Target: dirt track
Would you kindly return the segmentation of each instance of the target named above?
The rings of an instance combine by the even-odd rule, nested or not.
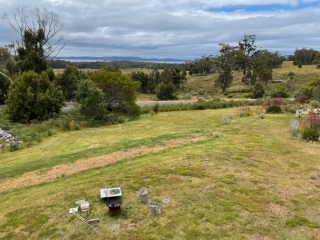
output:
[[[20,176],[16,178],[4,180],[0,182],[0,192],[2,192],[16,188],[18,188],[50,181],[55,179],[63,175],[66,176],[85,170],[98,167],[104,166],[118,161],[148,154],[153,153],[159,152],[165,149],[185,145],[191,142],[195,142],[204,140],[208,138],[208,136],[198,136],[193,138],[182,138],[168,141],[160,144],[153,147],[149,147],[143,146],[125,151],[119,151],[106,155],[84,159],[80,159],[74,163],[58,165],[44,173],[32,172],[27,173]]]

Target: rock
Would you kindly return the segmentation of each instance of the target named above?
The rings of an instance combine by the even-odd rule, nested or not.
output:
[[[128,225],[128,228],[135,228],[136,227],[136,223],[132,223]]]
[[[214,132],[212,133],[213,137],[214,137],[218,138],[219,136],[219,134]]]
[[[168,198],[164,198],[162,201],[162,203],[166,204],[170,203],[170,199]]]
[[[0,130],[0,141],[4,141],[8,144],[3,144],[5,143],[0,144],[0,148],[8,146],[12,145],[10,144],[21,145],[22,143],[22,141],[15,138],[15,137],[1,129]]]

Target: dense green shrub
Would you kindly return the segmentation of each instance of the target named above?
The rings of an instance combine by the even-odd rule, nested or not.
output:
[[[286,91],[286,86],[283,84],[278,84],[275,89],[275,90],[272,91],[271,96],[273,98],[288,98],[289,96],[289,95]]]
[[[134,103],[130,103],[130,105],[128,113],[129,117],[134,118],[138,117],[139,115],[140,117],[141,111],[141,107]]]
[[[280,106],[274,105],[272,106],[271,106],[266,109],[266,113],[270,113],[274,114],[275,113],[282,113],[282,108]]]
[[[153,109],[154,113],[158,113],[159,111],[160,106],[159,103],[156,103],[153,107]]]
[[[171,82],[167,83],[167,84],[162,82],[156,87],[155,92],[158,99],[163,100],[169,100],[174,99],[174,93],[175,89],[173,83]]]
[[[260,83],[256,83],[253,88],[253,92],[254,98],[259,98],[263,97],[264,93],[265,95],[265,90],[262,84]]]
[[[319,131],[319,129],[315,127],[308,127],[310,128],[306,128],[302,130],[302,138],[308,141],[318,141],[320,136]]]
[[[276,91],[271,93],[271,97],[276,98],[288,98],[289,96],[289,94],[287,92],[283,91]]]
[[[77,101],[80,105],[80,112],[85,115],[89,118],[93,118],[94,119],[99,120],[103,119],[106,114],[106,111],[103,102],[103,94],[100,88],[89,79],[84,79],[86,80],[81,80],[79,84],[78,83],[78,88],[75,95]]]
[[[320,101],[320,78],[318,77],[317,77],[307,86],[302,87],[295,95],[296,100],[300,102],[306,102],[310,100],[313,100]]]
[[[10,120],[14,122],[29,123],[33,120],[37,120],[41,121],[46,120],[52,117],[54,113],[60,113],[61,108],[64,104],[63,102],[64,100],[62,92],[57,89],[49,79],[47,73],[45,72],[38,74],[33,71],[29,71],[22,74],[10,85],[8,97],[6,101],[6,112],[8,113]]]
[[[11,82],[10,81],[10,80],[5,77],[4,76],[0,74],[0,105],[3,105],[6,99],[6,97],[8,94],[9,87]],[[0,70],[2,71],[1,67]]]

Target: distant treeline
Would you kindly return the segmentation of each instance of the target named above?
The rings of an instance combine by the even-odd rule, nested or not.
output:
[[[289,61],[293,61],[293,64],[296,65],[306,65],[317,64],[320,58],[320,52],[311,48],[310,49],[306,48],[301,48],[303,49],[296,49],[294,53],[294,55],[289,56],[288,59]]]
[[[48,60],[48,64],[50,68],[57,69],[64,69],[68,65],[76,67],[79,69],[101,69],[105,68],[105,66],[111,63],[117,67],[119,69],[130,69],[134,68],[147,69],[163,69],[166,67],[165,66],[177,68],[181,70],[185,70],[185,64],[183,63],[167,63],[147,62],[125,61],[87,61],[75,62],[63,60],[57,60],[59,59],[55,60]]]
[[[163,69],[167,66],[179,69],[182,71],[189,71],[190,74],[206,74],[211,72],[215,72],[216,68],[217,62],[220,62],[219,57],[221,56],[203,56],[193,61],[187,61],[184,63],[175,63],[153,62],[145,62],[122,60],[124,61],[84,61],[78,62],[62,60],[48,60],[48,64],[50,68],[57,69],[64,69],[68,65],[76,67],[79,69],[104,69],[108,68],[107,65],[112,65],[119,69],[130,69],[134,68],[147,69]],[[262,60],[266,62],[269,61],[272,68],[279,67],[284,60],[293,61],[294,65],[300,65],[318,64],[320,61],[320,52],[311,48],[304,48],[300,49],[296,49],[293,55],[285,56],[280,55],[278,51],[273,53],[266,50],[261,50],[257,51],[256,59]]]

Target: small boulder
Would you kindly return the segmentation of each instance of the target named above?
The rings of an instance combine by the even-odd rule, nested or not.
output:
[[[214,132],[212,134],[213,137],[218,138],[219,136],[219,134]]]

